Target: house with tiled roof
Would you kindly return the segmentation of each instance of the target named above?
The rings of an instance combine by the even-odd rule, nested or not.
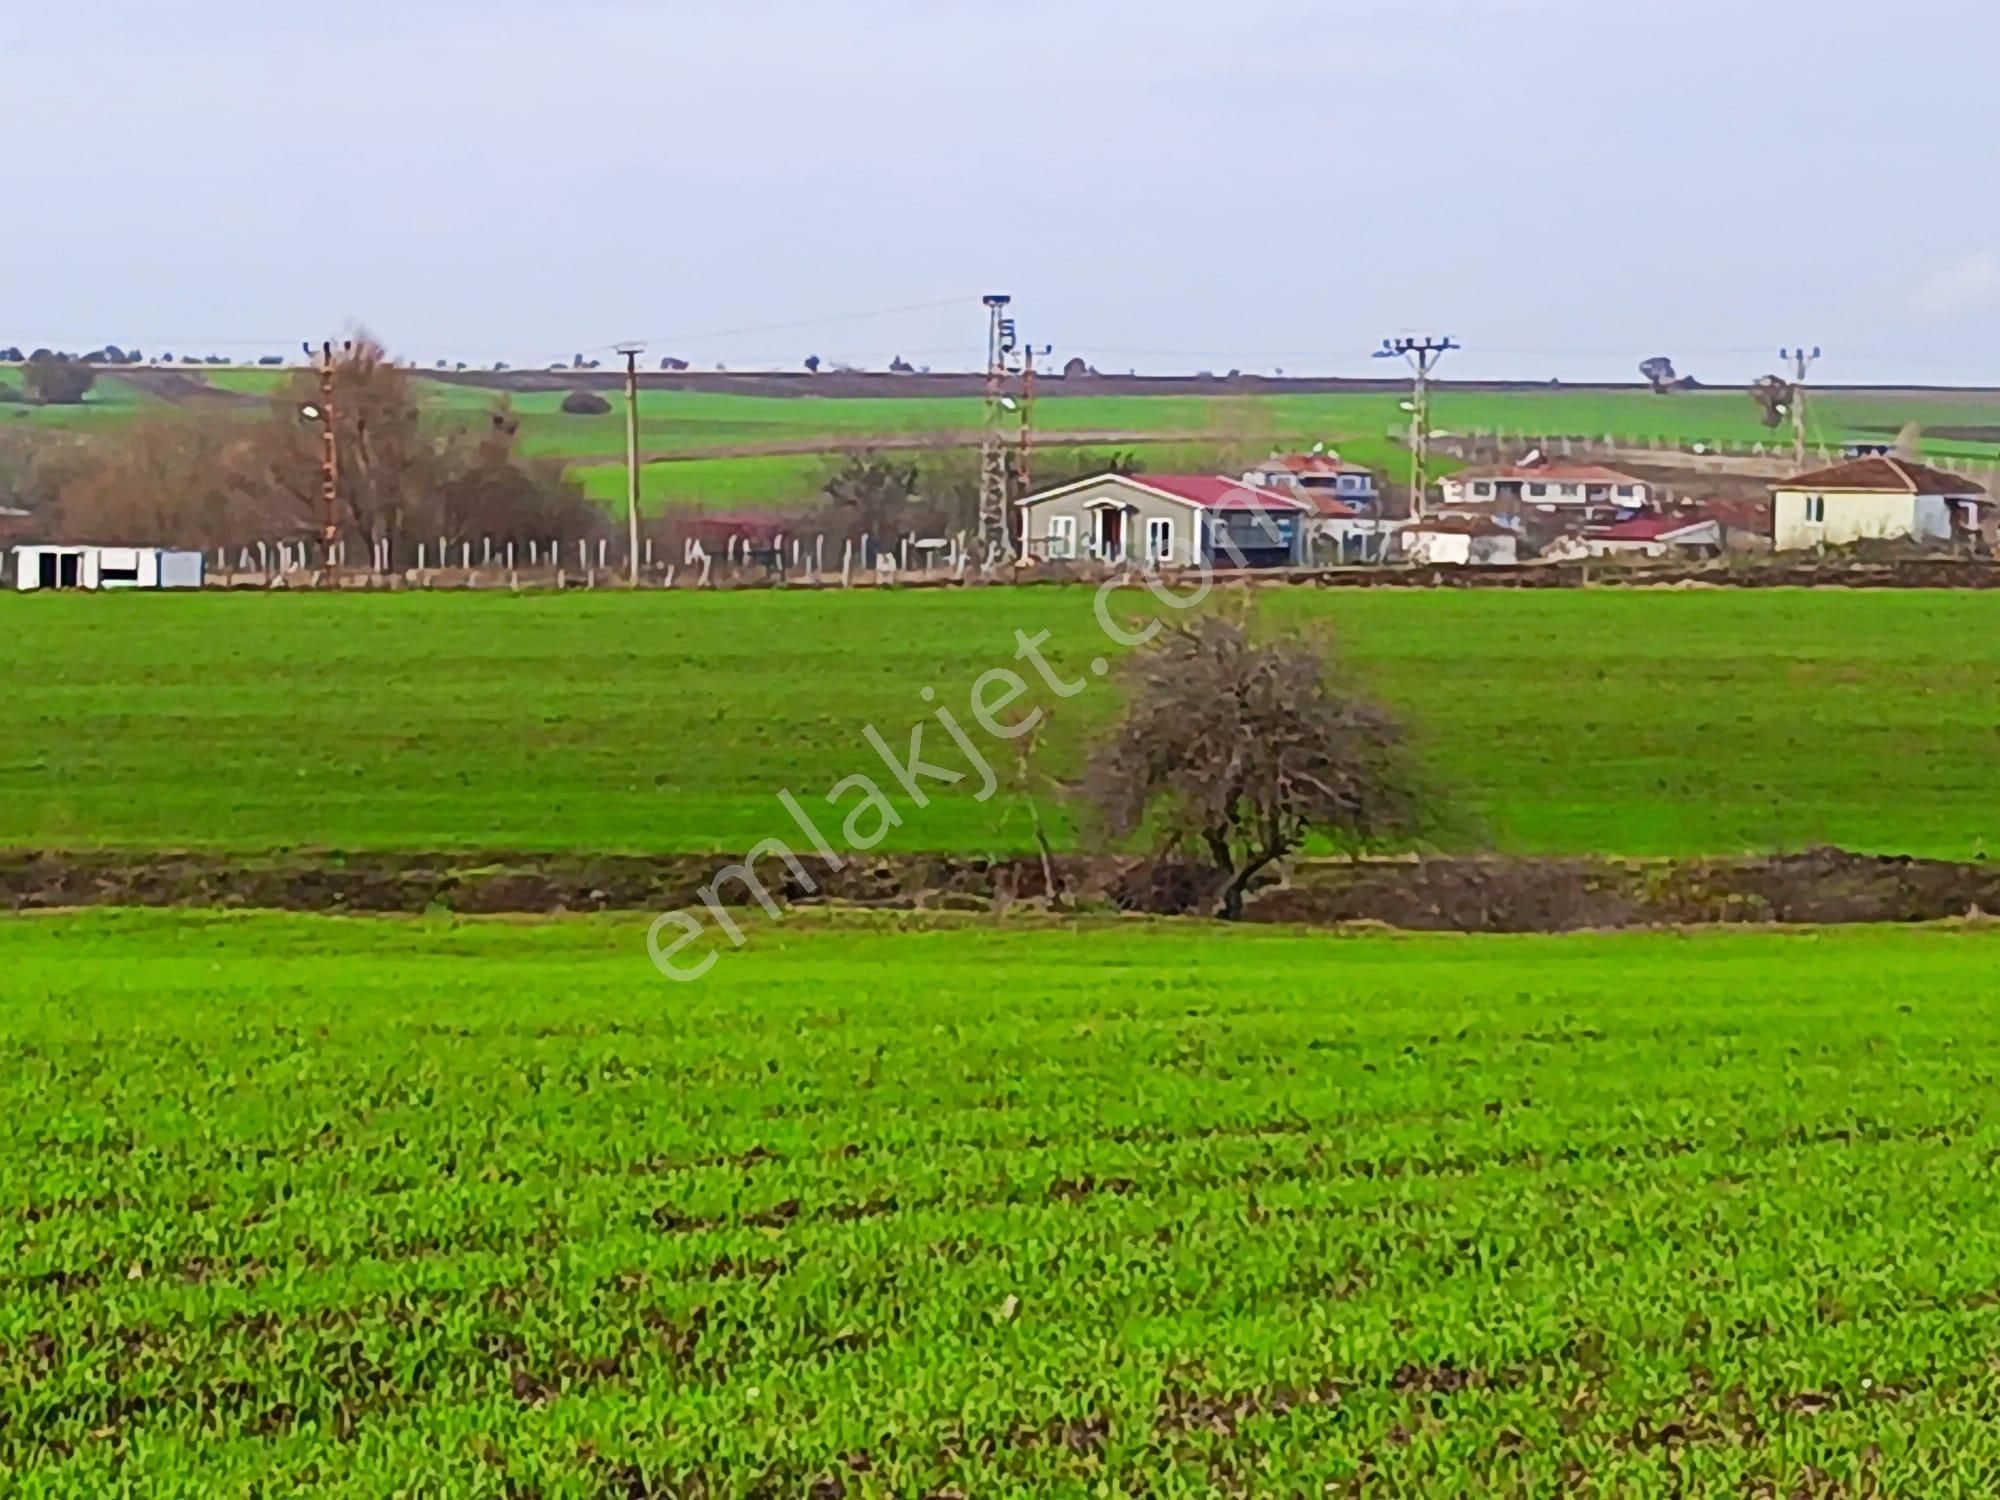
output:
[[[1275,453],[1243,474],[1244,482],[1258,487],[1291,491],[1309,499],[1330,499],[1364,513],[1372,513],[1380,500],[1375,472],[1367,466],[1346,461],[1334,450],[1319,448],[1307,453]]]
[[[1905,539],[1921,542],[1949,543],[1978,537],[1982,510],[1993,504],[1982,487],[1967,478],[1889,454],[1869,454],[1773,483],[1773,543],[1776,550],[1806,550],[1870,540]]]
[[[1305,560],[1309,520],[1326,516],[1333,501],[1310,502],[1297,495],[1219,475],[1104,474],[1026,496],[1017,502],[1024,552],[1030,559],[1228,568],[1289,566]]]

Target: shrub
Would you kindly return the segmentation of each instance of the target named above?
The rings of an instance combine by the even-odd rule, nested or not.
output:
[[[612,409],[610,402],[600,394],[589,390],[575,390],[565,397],[560,408],[562,412],[572,415],[598,416],[610,413]]]

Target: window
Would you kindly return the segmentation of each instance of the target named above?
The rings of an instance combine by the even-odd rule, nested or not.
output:
[[[1823,524],[1825,520],[1825,503],[1823,495],[1808,495],[1804,501],[1804,520],[1809,524]]]
[[[1630,500],[1636,500],[1639,496],[1639,485],[1622,485],[1618,487],[1619,499]]]
[[[1531,482],[1526,487],[1527,496],[1537,498],[1544,497],[1547,493],[1547,484],[1539,482]]]
[[[1062,516],[1051,516],[1048,523],[1047,554],[1051,559],[1069,559],[1075,556],[1077,529],[1077,519],[1074,515]]]
[[[1488,480],[1474,481],[1473,490],[1474,495],[1479,498],[1490,498],[1493,493],[1493,482]]]
[[[1174,525],[1171,518],[1148,518],[1146,525],[1146,561],[1151,562],[1169,562],[1173,561]]]

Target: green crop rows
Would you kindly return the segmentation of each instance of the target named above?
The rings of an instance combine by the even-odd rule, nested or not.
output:
[[[943,790],[919,813],[889,779],[861,733],[871,723],[897,744],[929,713],[921,688],[961,707],[982,672],[1015,662],[1015,632],[1049,632],[1047,658],[1073,680],[1106,645],[1087,589],[883,593],[330,597],[0,596],[0,625],[23,672],[0,761],[0,845],[255,849],[298,846],[659,851],[739,850],[792,826],[774,799],[780,788],[814,800],[844,776],[872,769],[908,816],[888,847],[969,852],[1031,849],[1032,829],[1015,798]],[[2000,677],[1993,662],[2000,598],[1971,592],[1291,592],[1263,595],[1272,616],[1328,624],[1365,685],[1407,714],[1470,842],[1525,852],[1645,854],[1736,853],[1817,844],[1973,858],[2000,843]],[[1046,748],[1051,770],[1073,769],[1082,733],[1112,705],[1100,684],[1059,705]]]
[[[405,1493],[522,1495],[1315,1494],[1370,1476],[1382,1494],[1788,1494],[1817,1475],[1849,1494],[1987,1494],[2000,1479],[2000,1198],[1995,1197],[1993,931],[1477,939],[1347,938],[1136,923],[1039,929],[800,919],[760,930],[696,986],[655,976],[636,920],[533,924],[99,913],[1,925],[0,1456],[11,1494]]]

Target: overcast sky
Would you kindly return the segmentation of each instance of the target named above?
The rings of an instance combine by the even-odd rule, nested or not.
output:
[[[135,344],[155,352],[277,353],[358,322],[413,359],[545,361],[634,336],[705,366],[825,359],[970,367],[983,357],[982,291],[1014,293],[1023,333],[1111,369],[1363,373],[1385,333],[1442,330],[1465,343],[1449,374],[1625,378],[1654,352],[1713,382],[1760,374],[1781,342],[1823,343],[1820,379],[2000,382],[1999,8],[1969,0],[1319,0],[347,0],[325,7],[267,0],[106,0],[56,5],[0,2],[9,126],[0,149],[9,232],[0,235],[0,343]]]

